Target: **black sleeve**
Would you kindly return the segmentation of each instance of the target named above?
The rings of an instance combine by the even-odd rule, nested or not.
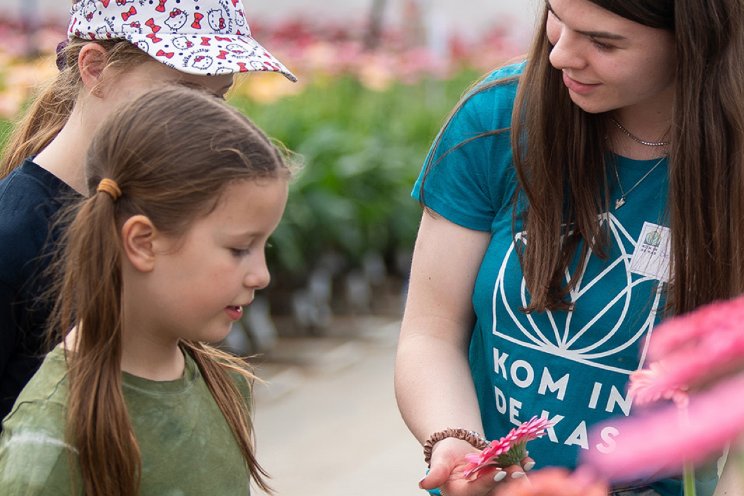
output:
[[[17,344],[17,327],[13,313],[13,305],[16,291],[1,281],[0,282],[0,377],[4,376],[9,359],[15,352]]]

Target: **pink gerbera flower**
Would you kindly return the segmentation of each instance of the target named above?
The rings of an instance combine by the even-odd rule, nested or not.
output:
[[[535,417],[511,430],[508,434],[497,441],[492,441],[482,452],[469,454],[464,457],[468,463],[464,472],[464,477],[469,478],[488,466],[506,467],[519,464],[527,456],[526,443],[544,435],[546,429],[552,425],[546,418]]]
[[[620,481],[676,473],[683,467],[686,475],[692,475],[692,464],[702,462],[721,452],[729,442],[744,434],[744,397],[740,394],[744,387],[744,296],[727,301],[717,302],[700,308],[688,314],[670,319],[661,325],[650,340],[648,356],[652,363],[649,368],[632,374],[629,392],[637,404],[652,403],[662,399],[672,399],[675,404],[623,420],[613,420],[613,426],[618,432],[615,449],[610,455],[592,451],[585,458],[586,462],[610,480]]]
[[[661,362],[654,362],[650,364],[649,368],[636,371],[630,375],[629,395],[637,405],[642,406],[656,402],[663,399],[668,400],[673,400],[676,405],[680,407],[686,406],[688,402],[687,386],[681,386],[673,387],[663,379],[665,370]]]
[[[633,480],[653,475],[657,476],[678,472],[684,463],[697,463],[705,461],[712,455],[719,455],[726,445],[744,433],[744,399],[741,393],[744,389],[744,373],[719,382],[713,387],[691,395],[688,408],[680,416],[680,408],[671,405],[648,414],[614,421],[612,425],[620,431],[614,451],[609,455],[590,450],[584,457],[584,461],[601,475],[613,481]],[[594,430],[599,431],[603,427],[597,426]]]
[[[666,358],[672,354],[684,349],[693,350],[697,348],[700,355],[699,347],[701,342],[713,342],[725,335],[736,337],[740,336],[742,323],[744,319],[744,295],[730,300],[718,301],[701,307],[693,312],[670,319],[661,324],[658,329],[654,331],[649,350],[649,359],[654,360]]]
[[[728,301],[722,301],[707,305],[691,313],[673,318],[665,322],[656,330],[650,343],[648,356],[651,361],[649,368],[635,372],[631,376],[629,392],[636,404],[643,405],[663,400],[672,400],[680,407],[686,406],[688,399],[688,390],[698,390],[728,375],[738,373],[744,369],[744,335],[741,331],[744,318],[744,296]]]

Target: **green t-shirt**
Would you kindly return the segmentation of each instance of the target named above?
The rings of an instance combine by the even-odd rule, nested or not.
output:
[[[141,495],[163,496],[214,495],[249,495],[249,471],[230,428],[208,389],[193,359],[186,353],[186,365],[183,378],[173,381],[156,382],[123,373],[123,392],[142,457]],[[40,369],[25,388],[8,416],[4,419],[3,432],[0,438],[0,494],[31,496],[72,494],[73,482],[78,494],[82,494],[78,468],[73,448],[65,440],[64,429],[68,392],[67,369],[62,348],[56,348],[45,359]],[[241,380],[239,386],[247,402],[249,395],[248,384]]]

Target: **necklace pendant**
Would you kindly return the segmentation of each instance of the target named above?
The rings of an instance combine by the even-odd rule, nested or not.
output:
[[[619,197],[621,198],[616,199],[615,204],[615,210],[617,210],[623,206],[626,202],[624,197]]]

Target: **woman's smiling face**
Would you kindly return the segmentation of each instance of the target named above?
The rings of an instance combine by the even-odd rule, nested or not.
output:
[[[619,16],[587,0],[548,0],[547,37],[553,46],[549,58],[553,67],[562,71],[564,82],[574,103],[587,112],[596,113],[642,106],[646,112],[655,106],[665,114],[671,111],[674,94],[675,74],[675,41],[673,32],[662,29],[652,28]]]

